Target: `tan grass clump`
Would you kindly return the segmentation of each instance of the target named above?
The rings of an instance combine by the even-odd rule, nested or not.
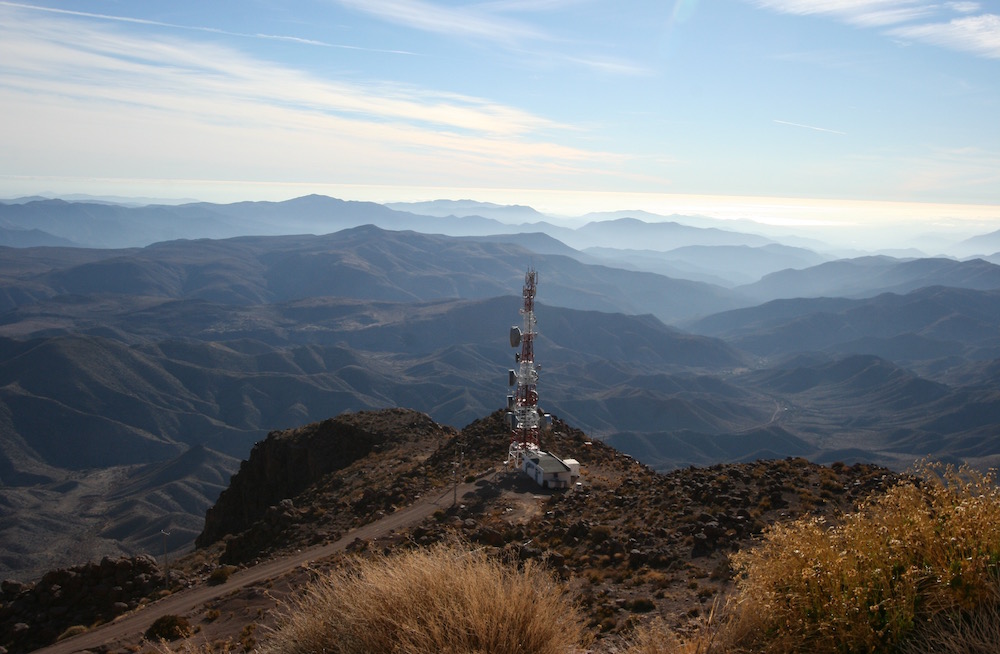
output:
[[[638,627],[628,636],[623,647],[612,650],[614,654],[722,654],[729,651],[725,640],[721,638],[726,623],[720,619],[720,602],[717,598],[709,615],[693,629],[682,635],[672,630],[663,618],[657,618]]]
[[[771,528],[760,547],[735,554],[731,560],[737,575],[734,615],[727,629],[730,641],[755,652],[875,652],[922,651],[920,645],[943,624],[956,624],[959,631],[974,621],[989,623],[982,615],[996,615],[1000,554],[1000,492],[993,474],[983,475],[971,470],[927,465],[920,470],[920,482],[902,482],[832,527],[817,517]]]
[[[260,649],[260,654],[341,654],[378,652],[403,654],[488,652],[492,654],[562,654],[579,646],[583,635],[582,620],[550,573],[529,561],[520,569],[479,552],[466,552],[457,547],[442,545],[389,557],[360,560],[351,569],[334,572],[312,584],[301,597],[289,603],[274,634]]]

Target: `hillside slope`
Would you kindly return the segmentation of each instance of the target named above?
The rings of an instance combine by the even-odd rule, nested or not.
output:
[[[518,560],[542,559],[566,584],[594,632],[606,638],[619,633],[649,614],[660,614],[673,624],[690,624],[731,583],[726,554],[747,545],[768,524],[806,514],[832,516],[896,482],[896,475],[869,465],[824,467],[793,459],[718,466],[659,474],[560,421],[543,438],[543,446],[581,462],[581,485],[569,491],[545,491],[519,473],[503,469],[508,439],[500,411],[470,424],[460,432],[439,426],[414,411],[396,410],[345,415],[326,422],[272,434],[256,448],[213,511],[226,514],[243,509],[254,509],[240,524],[217,521],[203,533],[202,543],[227,533],[225,545],[205,548],[174,564],[175,583],[196,589],[179,592],[176,606],[187,606],[186,617],[201,628],[192,641],[262,638],[261,625],[273,624],[275,601],[300,590],[308,575],[343,563],[343,549],[331,548],[326,558],[314,558],[303,568],[301,555],[290,556],[284,568],[272,565],[288,555],[321,543],[348,543],[352,553],[391,552],[450,540]],[[253,586],[202,593],[211,571],[225,561],[269,569],[266,594]],[[436,513],[416,522],[392,521],[425,495],[435,498]],[[113,642],[118,648],[138,645],[144,623],[132,619],[133,630]],[[30,630],[0,631],[0,644],[17,649]],[[477,480],[452,497],[456,463],[460,463],[459,477]],[[345,458],[341,447],[357,440],[362,448]],[[183,592],[199,593],[198,603],[182,603]],[[19,595],[7,600],[10,611],[19,611]],[[71,641],[54,651],[70,651]],[[365,533],[365,539],[352,539],[352,533]]]

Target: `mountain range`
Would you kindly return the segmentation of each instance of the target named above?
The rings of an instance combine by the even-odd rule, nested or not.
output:
[[[505,405],[507,369],[515,365],[506,330],[520,322],[521,285],[528,266],[539,271],[539,390],[544,410],[660,470],[800,455],[819,462],[866,461],[901,469],[922,456],[986,466],[1000,459],[1000,448],[992,437],[1000,410],[1000,266],[983,259],[861,257],[849,259],[747,233],[602,214],[574,229],[552,225],[525,208],[485,207],[475,203],[393,207],[312,196],[286,202],[140,206],[35,199],[0,206],[0,227],[10,230],[36,229],[81,246],[0,247],[0,573],[33,577],[52,566],[110,554],[185,550],[193,542],[207,511],[251,447],[269,433],[363,409],[407,406],[457,429]]]

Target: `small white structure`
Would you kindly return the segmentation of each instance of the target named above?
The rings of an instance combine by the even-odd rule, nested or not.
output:
[[[549,452],[538,450],[530,450],[524,454],[522,468],[525,474],[536,481],[543,488],[568,488],[580,477],[579,464],[575,459],[563,460]]]
[[[580,465],[578,461],[574,459],[566,459],[562,461],[570,468],[570,473],[571,479],[575,480],[580,477]]]

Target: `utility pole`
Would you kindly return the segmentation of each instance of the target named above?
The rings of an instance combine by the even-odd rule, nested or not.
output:
[[[165,585],[168,590],[170,586],[170,573],[167,555],[167,537],[171,534],[163,529],[160,533],[163,535],[163,557],[165,573]]]
[[[457,506],[457,489],[460,470],[463,466],[464,462],[464,448],[460,450],[460,460],[453,462],[453,506]]]

